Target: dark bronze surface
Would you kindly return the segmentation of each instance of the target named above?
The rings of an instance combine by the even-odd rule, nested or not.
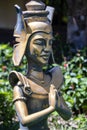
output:
[[[37,0],[33,0],[26,5],[28,10],[24,12],[24,16],[19,6],[16,5],[17,10],[18,14],[18,19],[16,27],[14,31],[14,36],[16,37],[16,41],[18,42],[15,46],[13,54],[13,59],[14,65],[19,66],[24,55],[26,56],[28,63],[28,68],[26,76],[25,76],[19,72],[15,71],[12,71],[9,76],[9,80],[11,85],[14,87],[13,92],[14,99],[13,100],[18,118],[20,123],[20,130],[49,130],[47,123],[47,119],[50,113],[51,113],[56,110],[60,115],[60,116],[66,120],[67,120],[71,117],[71,113],[66,104],[61,94],[60,93],[60,89],[63,82],[63,76],[61,70],[58,66],[52,68],[45,71],[43,71],[43,67],[48,65],[50,57],[52,58],[52,47],[53,39],[51,23],[52,23],[51,18],[52,18],[51,16],[48,20],[47,15],[45,15],[48,11],[43,7],[45,7],[43,3]],[[29,7],[31,7],[30,9],[29,11]],[[54,60],[55,59],[53,59],[52,64]],[[49,12],[52,13],[54,12]]]

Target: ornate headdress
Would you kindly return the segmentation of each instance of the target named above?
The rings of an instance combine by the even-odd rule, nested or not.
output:
[[[30,36],[34,33],[39,31],[50,33],[50,31],[52,31],[51,25],[53,16],[54,8],[49,6],[45,7],[45,4],[39,0],[32,0],[26,4],[27,11],[23,11],[23,13],[21,9],[18,5],[15,5],[15,6],[17,13],[17,23],[14,30],[14,37],[16,37],[16,42],[18,43],[14,45],[13,60],[13,62],[15,66],[19,66],[19,64],[20,64],[25,52],[26,48],[27,42]]]

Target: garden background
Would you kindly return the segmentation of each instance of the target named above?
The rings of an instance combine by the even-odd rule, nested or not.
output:
[[[86,16],[87,8],[87,1],[85,0],[79,0],[75,1],[71,0],[42,0],[48,5],[50,5],[55,7],[55,11],[53,21],[54,40],[53,49],[56,64],[53,64],[53,66],[58,65],[61,67],[64,77],[64,84],[62,87],[61,91],[66,102],[72,111],[72,117],[69,121],[65,121],[55,112],[51,114],[48,120],[49,127],[53,130],[87,130],[87,41],[86,37],[87,29],[87,20]],[[12,60],[13,46],[15,42],[13,35],[13,29],[9,30],[7,30],[1,29],[2,34],[0,37],[0,130],[17,130],[18,128],[18,121],[15,114],[13,102],[12,104],[12,92],[13,88],[10,85],[8,80],[8,76],[11,70],[16,70],[25,73],[26,64],[26,60],[25,56],[23,62],[20,67],[14,67]],[[8,24],[11,24],[11,20],[10,23]]]

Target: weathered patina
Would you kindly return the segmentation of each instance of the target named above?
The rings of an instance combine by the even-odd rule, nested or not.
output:
[[[22,12],[19,6],[15,5],[17,12],[17,23],[14,31],[14,35],[16,39],[17,44],[15,44],[13,55],[13,62],[15,66],[19,66],[21,63],[23,56],[25,55],[27,59],[28,64],[28,68],[26,68],[25,73],[27,69],[27,72],[25,76],[21,73],[16,71],[12,71],[9,76],[9,80],[14,89],[13,90],[13,95],[14,99],[13,100],[18,118],[20,123],[20,130],[49,130],[47,123],[47,119],[50,113],[51,113],[56,110],[60,115],[63,119],[67,120],[71,118],[71,113],[66,104],[60,92],[61,86],[63,82],[63,76],[61,70],[58,66],[49,68],[48,66],[54,63],[54,61],[52,49],[53,37],[52,30],[52,26],[51,26],[54,9],[51,7],[45,7],[44,3],[43,3],[39,0],[31,0],[30,2],[26,4],[27,10],[27,11]],[[43,71],[43,70],[44,65],[48,68],[47,70]]]

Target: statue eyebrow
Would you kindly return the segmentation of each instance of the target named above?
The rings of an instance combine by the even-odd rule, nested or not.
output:
[[[34,41],[39,40],[44,40],[42,41],[50,40],[54,40],[54,37],[50,37],[52,38],[47,39],[49,38],[38,38],[34,39]]]
[[[43,41],[46,41],[46,39],[42,38],[36,38],[38,39],[34,39],[33,43],[34,41],[34,44],[40,44],[35,42],[41,40]]]
[[[47,39],[41,38],[37,38],[35,39],[34,40],[34,41],[43,40],[45,41]]]

